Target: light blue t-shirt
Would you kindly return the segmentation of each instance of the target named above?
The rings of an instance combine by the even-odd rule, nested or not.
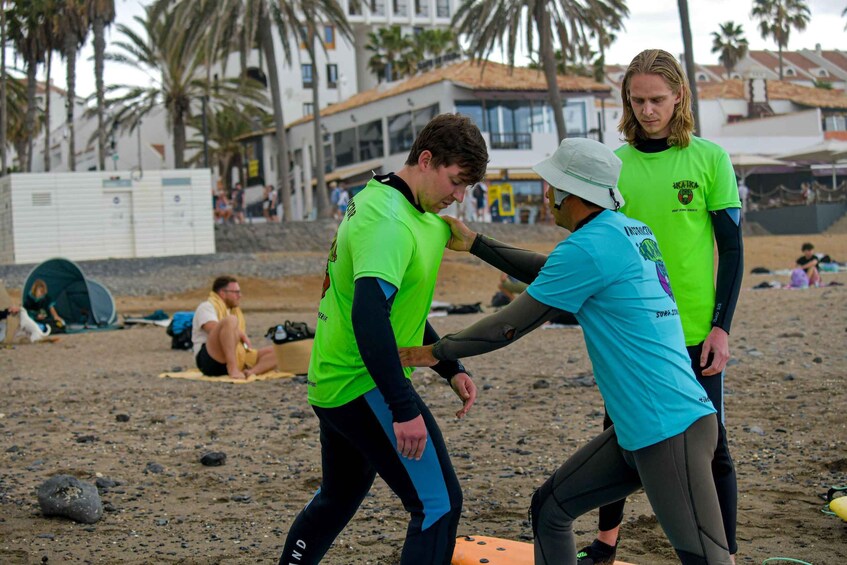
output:
[[[605,210],[555,247],[535,281],[526,290],[536,301],[574,313],[582,328],[597,383],[615,427],[619,445],[630,451],[648,446],[683,432],[695,421],[715,411],[705,392],[692,372],[679,317],[662,257],[652,231],[645,225],[622,214]]]

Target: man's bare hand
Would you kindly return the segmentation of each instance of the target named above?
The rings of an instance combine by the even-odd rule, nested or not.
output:
[[[728,334],[722,329],[714,326],[703,344],[700,360],[700,366],[705,367],[702,371],[702,376],[711,376],[719,374],[723,371],[729,359]],[[712,363],[706,367],[710,353],[713,354]]]
[[[466,373],[458,373],[451,378],[451,386],[456,393],[463,401],[463,407],[456,414],[456,418],[461,418],[466,415],[476,400],[477,394],[477,388],[471,377]]]
[[[432,345],[424,346],[399,348],[399,355],[402,365],[406,367],[430,367],[438,363],[438,359],[434,358]]]
[[[451,216],[441,216],[447,222],[451,229],[451,235],[446,247],[454,251],[465,252],[469,252],[478,233],[471,230],[461,221]]]
[[[393,427],[397,441],[397,451],[404,457],[411,459],[420,460],[426,444],[427,438],[427,431],[422,415],[420,415],[409,421],[400,423],[394,422]]]

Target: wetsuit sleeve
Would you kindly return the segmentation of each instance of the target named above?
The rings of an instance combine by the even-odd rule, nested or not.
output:
[[[538,301],[527,293],[522,293],[511,303],[496,313],[486,317],[473,325],[458,333],[445,336],[434,345],[433,355],[440,360],[456,359],[486,353],[508,345],[564,311]]]
[[[468,373],[460,360],[441,360],[435,366],[430,367],[449,383],[454,375],[460,373]],[[433,344],[439,341],[439,336],[427,320],[424,332],[423,345],[428,345]]]
[[[739,208],[729,208],[711,212],[712,221],[718,253],[718,269],[716,283],[715,305],[711,325],[720,328],[729,333],[734,312],[740,292],[743,270],[743,250],[742,233]]]
[[[529,284],[533,282],[538,275],[547,259],[546,255],[510,246],[478,233],[469,252],[489,264],[522,282]]]
[[[420,415],[399,358],[397,345],[390,319],[390,314],[395,294],[388,298],[376,277],[364,277],[356,279],[351,316],[353,329],[359,351],[365,365],[391,410],[394,422],[406,422]]]

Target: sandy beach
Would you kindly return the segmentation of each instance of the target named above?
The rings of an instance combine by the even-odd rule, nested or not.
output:
[[[116,331],[64,336],[55,344],[20,345],[0,353],[0,563],[211,564],[276,563],[292,519],[321,482],[317,420],[308,405],[303,377],[239,385],[160,379],[159,372],[193,366],[191,353],[171,350],[163,327],[135,327]],[[746,274],[731,337],[732,356],[726,379],[727,428],[739,479],[739,564],[757,564],[770,557],[791,557],[819,565],[847,564],[847,523],[822,513],[823,495],[832,485],[847,485],[847,285],[801,290],[752,290],[760,281],[788,281],[788,276]],[[602,406],[579,329],[540,329],[507,349],[466,361],[481,391],[476,405],[464,421],[454,419],[460,401],[431,370],[418,370],[413,383],[441,423],[466,500],[458,533],[531,540],[527,512],[532,493],[563,460],[602,428]],[[268,327],[288,319],[313,323],[320,291],[322,252],[258,253],[245,258],[242,283],[249,332],[256,345],[267,344],[261,336]],[[405,532],[406,514],[380,479],[326,557],[325,564],[395,564]],[[87,525],[41,516],[34,491],[48,477],[62,472],[93,483],[100,476],[118,484],[100,491],[107,512],[97,524]],[[642,565],[676,563],[676,558],[641,492],[627,505],[618,558]],[[788,269],[807,239],[837,260],[847,261],[847,234],[803,236],[754,236],[745,238],[745,273],[755,266]],[[497,273],[470,256],[447,252],[435,298],[448,303],[488,303],[496,287]],[[124,315],[193,309],[208,292],[211,276],[186,270],[167,286],[183,289],[143,295],[115,291],[119,312]],[[279,265],[289,260],[304,263],[303,273],[267,278],[251,264]],[[481,314],[431,318],[441,334],[460,329],[480,318]],[[577,521],[578,543],[592,541],[596,513]],[[200,457],[211,450],[228,454],[225,466],[202,467]],[[168,274],[146,271],[138,284],[151,284]],[[527,242],[534,249],[549,251],[556,242],[552,240]],[[824,275],[824,281],[847,284],[847,273]]]

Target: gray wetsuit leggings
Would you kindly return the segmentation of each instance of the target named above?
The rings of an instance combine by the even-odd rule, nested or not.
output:
[[[655,444],[633,451],[626,451],[618,445],[614,427],[610,427],[570,457],[533,495],[531,507],[535,560],[536,565],[575,565],[577,561],[572,525],[576,518],[602,505],[619,500],[643,487],[658,520],[684,565],[726,565],[731,564],[711,468],[717,437],[717,420],[713,413],[696,421],[684,432]]]

